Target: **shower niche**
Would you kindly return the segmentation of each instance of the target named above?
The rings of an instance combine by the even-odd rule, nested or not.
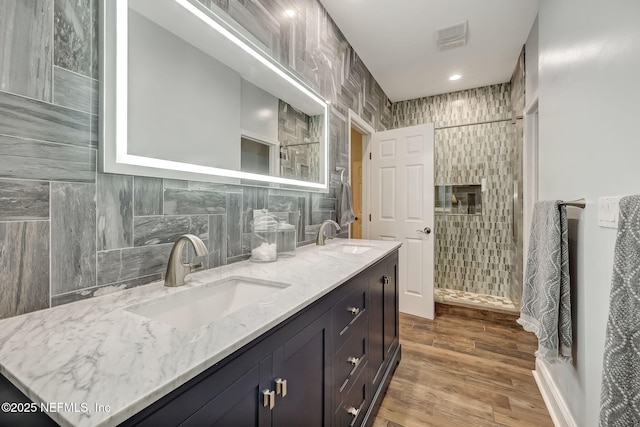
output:
[[[449,215],[482,215],[482,196],[481,185],[472,185],[443,185],[435,186],[435,213]]]

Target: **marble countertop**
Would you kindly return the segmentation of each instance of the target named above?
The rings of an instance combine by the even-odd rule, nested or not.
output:
[[[167,288],[160,282],[31,313],[0,321],[0,372],[37,404],[53,405],[55,411],[48,414],[62,426],[110,426],[122,422],[318,299],[399,247],[400,242],[335,239],[323,247],[309,246],[298,248],[295,257],[280,259],[274,263],[241,262],[189,275],[183,287]],[[278,293],[277,304],[254,304],[241,309],[214,323],[189,331],[181,330],[160,322],[147,319],[124,310],[129,306],[168,294],[180,293],[195,287],[232,276],[245,276],[291,284]],[[350,242],[373,247],[362,254],[346,254],[338,250],[340,244]]]

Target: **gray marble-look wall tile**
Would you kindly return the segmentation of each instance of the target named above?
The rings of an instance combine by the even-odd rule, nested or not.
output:
[[[55,0],[54,19],[54,61],[56,65],[87,76],[91,76],[92,70],[92,43],[93,21],[91,0]]]
[[[94,182],[96,174],[96,150],[69,146],[0,135],[0,176],[10,178],[76,182]]]
[[[99,141],[98,143],[99,138],[98,134],[99,130],[99,116],[96,114],[91,114],[89,118],[90,122],[90,127],[89,144],[91,148],[99,148]]]
[[[105,295],[127,289],[152,283],[157,281],[162,280],[162,274],[159,273],[120,282],[71,292],[54,296],[51,299],[51,305],[52,307],[86,299],[99,296]]]
[[[97,251],[124,248],[133,246],[133,177],[125,175],[106,174],[98,173],[97,178]]]
[[[298,195],[292,196],[286,196],[274,195],[270,194],[268,197],[268,207],[269,211],[279,212],[283,212],[298,211],[299,209],[298,203],[299,201]]]
[[[21,220],[49,220],[49,182],[44,182],[13,180],[0,180],[0,221]]]
[[[189,187],[189,181],[184,180],[170,179],[163,179],[163,188],[166,189],[188,189]]]
[[[212,268],[227,264],[227,220],[226,215],[209,215],[209,238],[208,242],[209,260],[209,267]]]
[[[0,134],[33,139],[90,148],[90,114],[60,106],[43,102],[4,92],[0,92],[0,116],[4,119],[0,120]]]
[[[313,211],[312,214],[312,224],[319,224],[323,222],[325,220],[330,219],[335,221],[336,219],[336,212],[334,211]]]
[[[163,184],[162,179],[158,178],[135,176],[134,179],[134,216],[161,215],[163,211]]]
[[[99,42],[98,12],[99,6],[99,1],[91,0],[91,69],[91,76],[96,79],[100,78],[99,77],[99,55],[100,53]]]
[[[3,0],[0,4],[0,56],[0,90],[19,94],[44,101],[50,102],[52,97],[52,66],[51,55],[53,30],[52,21],[53,5],[52,0]]]
[[[134,223],[134,246],[144,246],[175,242],[181,235],[188,234],[193,234],[204,240],[209,239],[209,220],[207,215],[200,215],[196,216],[156,216],[136,217]]]
[[[240,185],[224,183],[203,182],[199,181],[187,181],[187,188],[191,190],[197,190],[210,191],[221,192],[230,193],[228,192],[242,193],[244,187]]]
[[[138,278],[160,274],[164,275],[171,250],[172,244],[166,244],[164,245],[142,246],[135,248],[117,249],[110,251],[98,252],[98,257],[97,264],[98,268],[97,277],[97,285],[100,286],[110,284],[120,283]]]
[[[226,217],[227,221],[227,259],[242,254],[242,194],[232,193],[226,194],[227,200],[227,213]]]
[[[241,262],[249,259],[251,255],[247,254],[241,254],[243,255],[234,256],[236,257],[227,258],[227,264],[232,264],[237,262]]]
[[[51,294],[55,295],[85,288],[96,286],[96,186],[92,184],[58,183],[53,182],[51,186]]]
[[[18,222],[0,223],[0,245],[2,256],[0,264],[0,276],[2,280],[2,296],[0,300],[0,319],[18,315],[49,307],[49,229],[50,225],[48,221],[36,221],[34,222]]]
[[[142,277],[160,274],[164,274],[171,249],[173,244],[163,244],[161,245],[156,245],[122,249],[100,252],[97,253],[97,285],[114,284],[136,279]]]
[[[54,80],[54,91],[53,102],[58,105],[90,113],[97,114],[97,109],[94,105],[94,101],[97,102],[97,94],[98,86],[97,81],[84,75],[76,73],[60,67],[55,66],[53,74]]]
[[[164,213],[167,215],[185,215],[208,214],[221,214],[226,212],[227,193],[205,191],[165,188],[164,193]]]

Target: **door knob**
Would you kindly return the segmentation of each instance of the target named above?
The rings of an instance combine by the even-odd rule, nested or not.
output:
[[[422,230],[415,230],[417,231],[427,235],[431,233],[431,229],[428,227],[426,227]]]

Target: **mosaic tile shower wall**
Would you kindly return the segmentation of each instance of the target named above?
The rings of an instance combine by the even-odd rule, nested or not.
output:
[[[513,243],[512,230],[512,205],[511,201],[513,177],[511,158],[513,150],[513,128],[509,120],[495,123],[464,126],[437,130],[435,137],[436,167],[435,184],[480,184],[483,177],[487,179],[487,190],[482,193],[482,215],[435,215],[435,287],[506,297],[510,297]]]
[[[113,290],[145,284],[162,278],[171,245],[178,235],[189,232],[199,235],[207,244],[210,254],[204,262],[209,268],[247,258],[249,225],[254,209],[267,208],[297,223],[300,242],[310,241],[319,222],[335,216],[335,191],[339,178],[335,172],[331,178],[331,191],[327,194],[312,193],[96,173],[98,79],[97,0],[5,0],[0,3],[0,48],[3,58],[0,68],[0,267],[1,286],[0,319],[105,293]],[[275,1],[201,0],[207,7],[221,8],[255,36],[277,60],[310,83],[331,102],[329,168],[348,165],[346,116],[350,108],[379,130],[392,124],[389,100],[317,0]],[[294,18],[284,18],[284,10],[292,7],[297,13]]]
[[[429,122],[435,122],[435,185],[479,185],[484,177],[488,182],[487,192],[482,193],[482,215],[435,215],[435,287],[511,298],[513,269],[512,194],[514,176],[512,159],[514,150],[510,83],[491,86],[402,102],[393,103],[393,127],[400,127]]]

